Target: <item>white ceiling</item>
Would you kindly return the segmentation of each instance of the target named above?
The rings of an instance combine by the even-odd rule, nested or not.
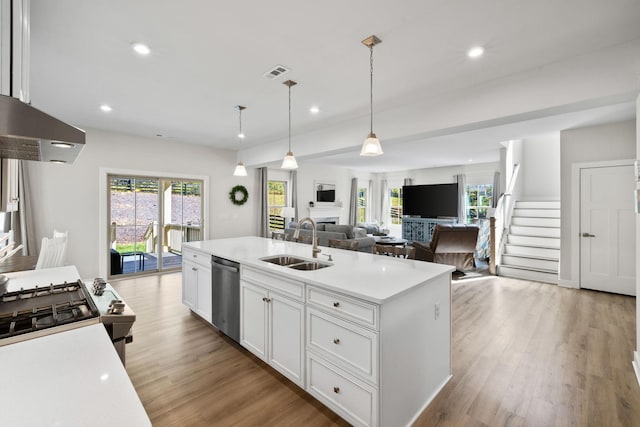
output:
[[[636,0],[539,0],[443,1],[435,0],[365,0],[306,2],[301,0],[222,2],[199,0],[165,1],[151,0],[31,0],[31,96],[33,105],[77,126],[102,129],[170,140],[235,150],[268,145],[287,138],[287,89],[281,82],[290,78],[300,83],[292,89],[293,139],[320,130],[356,125],[363,139],[368,131],[369,87],[369,51],[359,41],[374,33],[384,41],[374,49],[374,110],[377,115],[426,99],[500,81],[522,73],[640,39],[640,3]],[[318,149],[308,160],[373,171],[406,169],[498,160],[499,142],[583,125],[634,118],[634,103],[617,99],[616,103],[589,108],[577,103],[574,111],[561,111],[467,128],[462,127],[407,139],[400,130],[381,136],[386,154],[363,165],[357,154],[359,140],[346,149],[323,156]],[[262,75],[278,63],[292,70],[282,78],[268,80]],[[244,105],[243,126],[247,138],[240,144],[237,139],[238,117],[235,105]],[[485,46],[486,54],[478,60],[469,60],[464,53],[476,43]],[[131,50],[132,42],[145,42],[153,51],[148,57],[140,57]],[[98,109],[104,102],[114,107],[107,115]],[[311,105],[319,105],[321,113],[313,116],[307,111]]]

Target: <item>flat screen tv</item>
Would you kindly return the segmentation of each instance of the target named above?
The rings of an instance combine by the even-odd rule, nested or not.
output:
[[[318,190],[317,193],[317,201],[320,202],[335,202],[335,190]]]
[[[450,184],[419,185],[411,186],[403,186],[403,202],[403,215],[407,215],[425,218],[454,217],[458,217],[458,183]]]

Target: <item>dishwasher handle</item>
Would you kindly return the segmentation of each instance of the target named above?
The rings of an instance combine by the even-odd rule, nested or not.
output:
[[[239,272],[239,268],[237,264],[235,266],[222,264],[214,259],[211,262],[212,268],[214,268],[224,270],[233,273],[237,273]]]

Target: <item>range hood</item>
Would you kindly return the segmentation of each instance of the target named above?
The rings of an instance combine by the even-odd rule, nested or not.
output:
[[[85,132],[75,127],[65,123],[13,97],[0,94],[0,158],[8,158],[39,161],[46,161],[64,163],[72,163],[85,145]]]

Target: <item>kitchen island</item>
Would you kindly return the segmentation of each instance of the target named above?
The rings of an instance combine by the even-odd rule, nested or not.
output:
[[[33,337],[22,341],[0,346],[0,376],[2,383],[0,390],[0,426],[111,426],[115,425],[150,426],[150,421],[104,326],[96,317],[90,324],[70,323],[55,330],[46,328],[23,335]],[[37,287],[46,288],[48,284],[70,283],[79,280],[79,273],[74,265],[54,268],[7,273],[9,292]]]
[[[450,266],[323,247],[318,260],[311,259],[311,245],[254,237],[244,237],[186,243],[183,247],[183,301],[197,314],[209,321],[206,305],[211,303],[211,279],[206,280],[206,262],[213,255],[240,263],[240,344],[263,360],[354,425],[395,426],[410,425],[451,378],[451,272],[455,269]],[[267,262],[262,258],[284,256],[330,264],[322,269],[300,270]]]

